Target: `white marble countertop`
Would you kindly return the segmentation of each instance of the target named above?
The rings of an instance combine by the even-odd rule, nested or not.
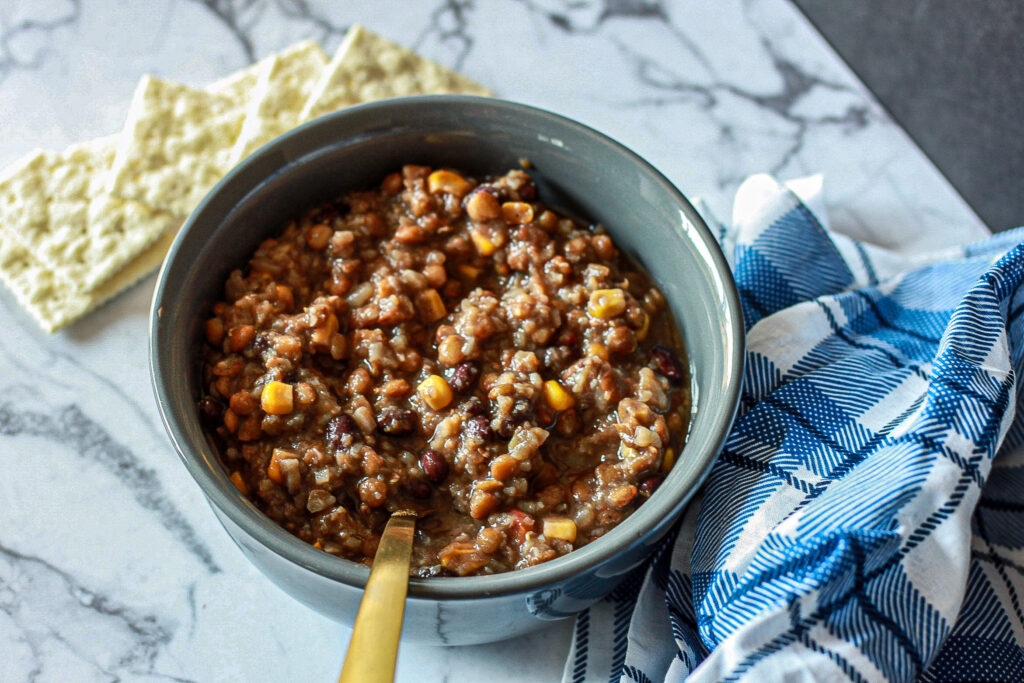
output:
[[[603,130],[647,158],[690,196],[702,196],[719,215],[728,217],[732,193],[745,175],[766,170],[784,179],[822,171],[833,227],[885,245],[894,225],[916,236],[900,248],[932,247],[984,236],[982,224],[901,130],[895,126],[798,12],[784,0],[603,0],[422,0],[418,2],[331,3],[296,0],[120,0],[6,0],[0,8],[0,167],[35,147],[55,148],[119,130],[137,79],[146,72],[200,86],[296,40],[315,37],[331,52],[354,21],[462,71],[504,97],[552,109]],[[335,681],[349,632],[288,598],[248,564],[218,525],[196,486],[180,464],[158,421],[147,370],[147,320],[153,277],[56,337],[46,336],[0,287],[0,623],[0,680],[67,681],[160,680]],[[560,676],[572,624],[562,623],[517,642],[448,649],[409,644],[401,649],[397,677],[402,681],[465,680],[554,680]]]

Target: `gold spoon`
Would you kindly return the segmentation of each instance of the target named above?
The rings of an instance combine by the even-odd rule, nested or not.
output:
[[[399,641],[403,622],[413,536],[417,513],[410,510],[399,510],[392,514],[381,537],[356,618],[349,646],[338,683],[389,683],[393,682]]]

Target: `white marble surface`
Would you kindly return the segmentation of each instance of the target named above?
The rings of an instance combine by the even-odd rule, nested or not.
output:
[[[435,0],[337,3],[296,0],[158,0],[150,2],[5,0],[0,5],[0,166],[37,146],[53,148],[119,130],[137,78],[147,72],[200,85],[301,38],[314,37],[332,52],[349,24],[355,21],[461,70],[501,96],[549,108],[600,128],[646,157],[688,194],[703,196],[718,214],[728,217],[732,191],[747,174],[765,170],[784,178],[822,171],[833,227],[885,244],[896,227],[915,236],[900,248],[932,247],[984,236],[982,224],[786,0],[563,0]],[[0,290],[0,680],[66,681],[161,680],[334,681],[349,632],[292,601],[249,566],[219,526],[162,432],[149,385],[145,331],[153,277],[67,331],[49,338]],[[402,647],[398,680],[550,680],[559,678],[571,627],[565,622],[522,641],[468,648]]]

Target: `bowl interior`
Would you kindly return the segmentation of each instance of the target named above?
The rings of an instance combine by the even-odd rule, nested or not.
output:
[[[360,106],[313,121],[267,145],[227,176],[192,214],[175,243],[160,276],[154,301],[151,357],[154,382],[165,425],[189,469],[215,505],[272,549],[315,571],[358,586],[365,582],[367,568],[323,554],[283,531],[238,494],[228,480],[198,420],[195,406],[200,396],[201,329],[231,270],[242,266],[262,240],[277,233],[309,207],[353,189],[367,189],[406,163],[451,167],[479,176],[502,173],[528,159],[543,202],[604,225],[618,245],[645,267],[664,292],[681,331],[691,360],[695,408],[688,443],[660,492],[604,539],[549,563],[503,575],[411,582],[411,594],[426,597],[464,596],[467,591],[488,594],[539,586],[605,559],[619,547],[678,511],[697,487],[721,446],[735,412],[742,362],[742,328],[736,291],[721,253],[699,215],[663,176],[623,147],[588,128],[558,116],[521,105],[480,98],[440,96],[387,101]]]

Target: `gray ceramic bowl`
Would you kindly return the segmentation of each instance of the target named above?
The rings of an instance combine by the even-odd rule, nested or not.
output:
[[[152,378],[163,421],[184,464],[208,498],[218,519],[251,562],[286,592],[329,617],[352,623],[369,571],[366,567],[324,553],[286,533],[235,490],[200,424],[196,407],[200,394],[201,328],[230,271],[245,264],[260,241],[278,232],[305,209],[351,189],[368,188],[405,163],[451,166],[473,174],[499,174],[529,158],[544,202],[604,224],[616,242],[643,265],[661,287],[682,330],[691,360],[695,409],[687,444],[663,486],[636,513],[601,539],[566,556],[529,569],[485,577],[414,579],[410,582],[404,637],[446,644],[466,644],[500,640],[579,611],[606,594],[654,549],[700,484],[723,443],[734,416],[741,382],[743,330],[735,285],[716,242],[696,211],[670,182],[631,151],[583,125],[541,110],[499,100],[452,96],[396,99],[354,107],[310,122],[262,148],[224,178],[191,215],[171,249],[156,287],[150,333]]]

